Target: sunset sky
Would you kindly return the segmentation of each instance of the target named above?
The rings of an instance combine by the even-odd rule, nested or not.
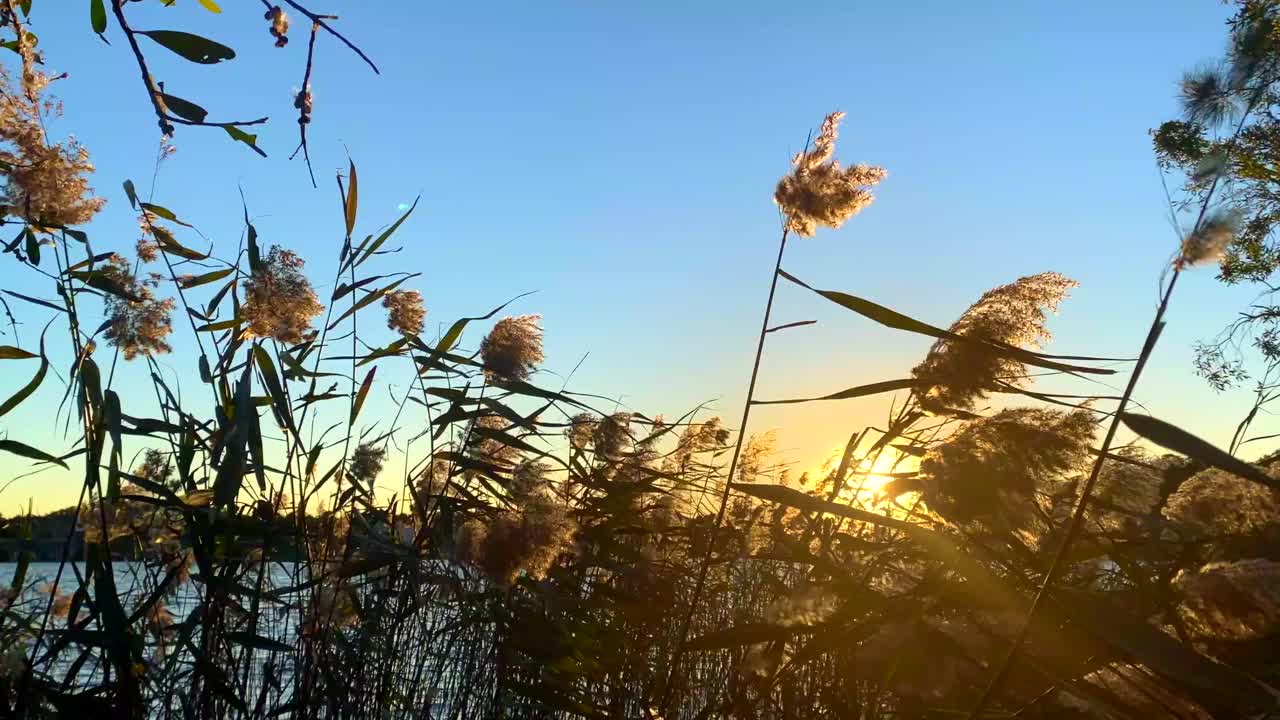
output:
[[[241,186],[263,241],[297,249],[322,296],[326,296],[343,232],[334,175],[352,156],[359,168],[363,233],[390,222],[419,194],[422,203],[397,237],[404,251],[377,260],[375,271],[420,270],[429,331],[532,290],[510,312],[544,314],[548,371],[566,375],[584,358],[571,386],[619,400],[621,407],[673,417],[705,402],[732,425],[739,414],[780,226],[771,191],[808,134],[831,109],[847,111],[836,153],[842,163],[878,163],[890,172],[873,205],[843,228],[792,242],[783,267],[817,287],[844,290],[945,327],[987,288],[1050,269],[1081,282],[1054,322],[1054,353],[1135,356],[1154,309],[1158,279],[1177,244],[1147,131],[1176,114],[1176,84],[1183,70],[1220,54],[1227,8],[1209,0],[1057,3],[685,2],[327,2],[343,32],[373,56],[381,76],[327,36],[317,43],[311,147],[319,188],[312,189],[301,160],[287,161],[298,139],[292,96],[302,81],[306,27],[297,19],[288,48],[274,48],[259,10],[228,1],[217,17],[186,0],[175,8],[137,7],[135,26],[192,30],[236,48],[235,61],[198,67],[148,47],[153,70],[171,92],[203,104],[213,121],[270,115],[258,141],[271,157],[262,160],[215,129],[180,128],[153,195],[230,254],[239,242]],[[96,189],[109,203],[89,229],[95,251],[132,250],[138,226],[120,185],[128,177],[147,195],[159,134],[125,39],[108,33],[109,47],[92,36],[86,3],[41,3],[30,20],[53,69],[71,74],[54,86],[66,113],[49,128],[56,138],[72,132],[94,155]],[[819,321],[769,338],[758,394],[764,398],[814,396],[869,382],[903,377],[929,347],[927,339],[894,333],[793,287],[782,287],[775,322]],[[1216,395],[1192,374],[1192,342],[1212,336],[1255,296],[1254,288],[1225,288],[1203,268],[1185,278],[1174,299],[1169,324],[1137,395],[1146,410],[1224,445],[1250,403],[1247,391]],[[799,468],[815,465],[863,424],[883,422],[890,396],[861,401],[767,408],[754,415],[752,429],[779,428],[779,446]],[[64,390],[53,373],[34,400],[0,420],[0,433],[57,453],[74,441],[51,422]],[[51,470],[16,482],[0,495],[0,512],[53,509],[74,503],[80,479]],[[155,401],[141,362],[117,372],[128,415],[155,415]],[[0,265],[0,287],[50,297],[53,290],[8,260]],[[187,397],[201,397],[192,353],[159,358],[184,380]],[[17,304],[22,346],[30,348],[50,313]],[[3,364],[0,397],[22,386],[37,367],[29,361]],[[27,461],[2,456],[0,478],[27,472]],[[1110,393],[1106,388],[1050,381],[1044,388]],[[188,347],[191,329],[175,318],[175,346]],[[548,372],[536,380],[557,389],[563,380]]]

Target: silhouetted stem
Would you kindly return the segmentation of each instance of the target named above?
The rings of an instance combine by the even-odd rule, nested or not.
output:
[[[735,445],[706,552],[700,563],[697,578],[688,609],[682,625],[659,706],[661,712],[665,717],[665,710],[679,665],[686,648],[690,627],[703,593],[717,534],[722,524],[731,493],[731,486],[740,456],[745,436],[760,366],[781,266],[789,233],[788,227],[782,233],[763,318],[757,341],[757,346]]]
[[[1070,548],[1079,535],[1090,498],[1106,460],[1123,415],[1165,324],[1163,319],[1173,292],[1184,266],[1180,255],[1153,319],[1137,362],[1110,422],[1107,433],[1081,492],[1062,543],[1054,557],[1024,622],[993,677],[967,716],[969,720],[975,720],[985,709],[1000,688],[1029,633],[1030,628],[1053,585],[1060,577]],[[1215,178],[1209,187],[1201,204],[1192,232],[1199,232],[1221,178]],[[1238,137],[1258,97],[1255,95],[1236,125],[1231,141]]]

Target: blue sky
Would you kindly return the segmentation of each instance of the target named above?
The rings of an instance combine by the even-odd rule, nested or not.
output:
[[[1053,325],[1056,352],[1135,355],[1154,308],[1157,280],[1176,243],[1146,133],[1176,112],[1175,89],[1182,70],[1222,52],[1228,9],[1215,2],[893,3],[662,2],[326,3],[342,31],[369,52],[383,72],[378,76],[329,36],[317,42],[311,148],[320,188],[312,190],[301,161],[286,161],[297,140],[292,94],[301,84],[307,27],[296,16],[287,49],[275,49],[257,5],[228,2],[216,17],[189,0],[129,7],[135,27],[191,30],[233,46],[239,57],[217,66],[195,66],[148,44],[152,70],[171,92],[204,105],[213,121],[270,115],[259,141],[272,157],[262,160],[215,130],[180,128],[154,195],[230,253],[240,237],[239,186],[263,238],[300,251],[317,286],[329,283],[342,233],[334,176],[351,154],[360,169],[362,226],[367,232],[396,218],[399,205],[423,196],[417,213],[398,235],[403,252],[382,259],[379,271],[416,269],[433,328],[534,289],[513,311],[544,313],[549,370],[567,372],[589,352],[573,382],[578,389],[614,396],[633,409],[677,415],[703,401],[736,422],[780,226],[771,190],[812,127],[834,108],[848,112],[836,154],[844,162],[872,161],[889,169],[876,203],[844,228],[792,243],[784,267],[816,286],[848,291],[945,326],[986,289],[1038,271],[1057,270],[1082,282]],[[71,132],[93,152],[96,188],[110,203],[90,229],[96,250],[132,249],[137,224],[119,187],[125,177],[148,189],[158,132],[124,39],[112,25],[109,48],[91,34],[86,4],[38,1],[31,20],[52,67],[71,75],[54,86],[66,109],[53,134]],[[772,337],[759,386],[762,397],[796,397],[902,376],[927,348],[925,339],[901,336],[784,286],[775,318],[820,322]],[[1164,339],[1138,393],[1149,410],[1223,443],[1248,405],[1246,393],[1215,395],[1191,375],[1191,343],[1224,325],[1254,291],[1221,286],[1203,269],[1180,286]],[[782,448],[802,467],[887,410],[887,398],[760,411],[753,428],[779,427]],[[27,502],[48,510],[74,498],[75,480],[49,473],[15,483],[0,499],[0,508]],[[35,442],[62,392],[49,386],[36,402],[4,419],[11,438]],[[0,269],[0,285],[45,291],[9,264]],[[119,379],[144,405],[150,394],[139,366]],[[190,378],[193,358],[163,360]],[[44,321],[24,307],[28,337]],[[190,343],[189,328],[177,327],[176,344]]]

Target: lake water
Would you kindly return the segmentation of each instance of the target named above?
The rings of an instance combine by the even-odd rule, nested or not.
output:
[[[191,691],[193,654],[178,642],[180,628],[156,634],[142,619],[132,627],[143,638],[147,677],[147,691],[153,705],[153,715],[174,714],[181,717],[181,694]],[[235,667],[225,668],[238,696],[255,700],[266,683],[265,664],[270,663],[275,680],[266,690],[266,707],[277,707],[289,701],[294,689],[296,653],[235,645]],[[58,683],[71,676],[71,685],[86,688],[101,682],[106,671],[100,650],[81,658],[83,648],[72,643],[52,658],[46,657],[51,643],[69,626],[65,618],[51,617],[40,652],[37,673]],[[311,589],[262,600],[254,633],[291,647],[297,642],[302,610],[309,608]],[[121,561],[113,564],[117,588],[126,614],[130,614],[150,594],[164,573],[143,563]],[[28,566],[22,593],[13,606],[20,615],[39,617],[50,603],[50,588],[59,571],[59,563],[33,563]],[[430,693],[419,695],[418,677],[405,676],[407,697],[417,705],[416,717],[448,717],[460,687],[452,687],[453,699]],[[204,590],[203,583],[188,581],[163,600],[176,626],[183,623],[200,605],[198,593]],[[306,580],[294,575],[303,568],[292,564],[270,563],[263,584],[276,589],[290,588]],[[57,595],[62,597],[63,608],[78,585],[75,572],[84,577],[84,563],[65,564]],[[0,563],[0,587],[11,586],[17,563]],[[257,574],[250,571],[242,583],[254,586]],[[30,658],[33,638],[22,641]],[[237,596],[248,608],[248,597]],[[462,691],[463,703],[470,694]]]
[[[40,615],[49,604],[52,589],[56,580],[62,607],[66,608],[71,595],[80,584],[76,577],[85,578],[84,563],[65,563],[58,580],[59,562],[30,563],[23,584],[23,589],[13,606],[21,614]],[[163,574],[139,562],[113,562],[115,583],[126,614],[131,614],[153,590]],[[259,633],[289,645],[296,639],[298,613],[281,604],[264,605],[259,614]],[[172,616],[171,623],[181,623],[199,604],[198,585],[188,580],[163,599],[163,605]],[[173,662],[176,651],[174,633],[150,632],[144,636],[148,662],[158,664]],[[69,672],[81,649],[71,646],[37,668],[60,680]],[[263,582],[270,587],[286,587],[295,583],[293,566],[273,563]],[[78,684],[89,684],[99,678],[104,670],[97,658],[82,664],[76,673]],[[50,643],[69,624],[65,618],[53,617],[49,622],[42,650],[38,655],[43,656]],[[18,565],[14,563],[0,563],[0,586],[11,587]],[[271,653],[253,652],[252,665],[259,667]],[[29,653],[34,640],[28,639],[23,642]],[[306,596],[298,595],[296,601]]]

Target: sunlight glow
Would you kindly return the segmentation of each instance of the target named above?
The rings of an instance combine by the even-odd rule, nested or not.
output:
[[[857,504],[873,505],[883,500],[882,490],[885,486],[903,474],[915,471],[918,466],[918,460],[890,448],[886,448],[873,458],[867,458],[860,461],[849,471],[841,497],[847,501],[858,500]],[[828,480],[837,470],[844,453],[844,446],[838,446],[828,453],[824,461],[810,475]]]

